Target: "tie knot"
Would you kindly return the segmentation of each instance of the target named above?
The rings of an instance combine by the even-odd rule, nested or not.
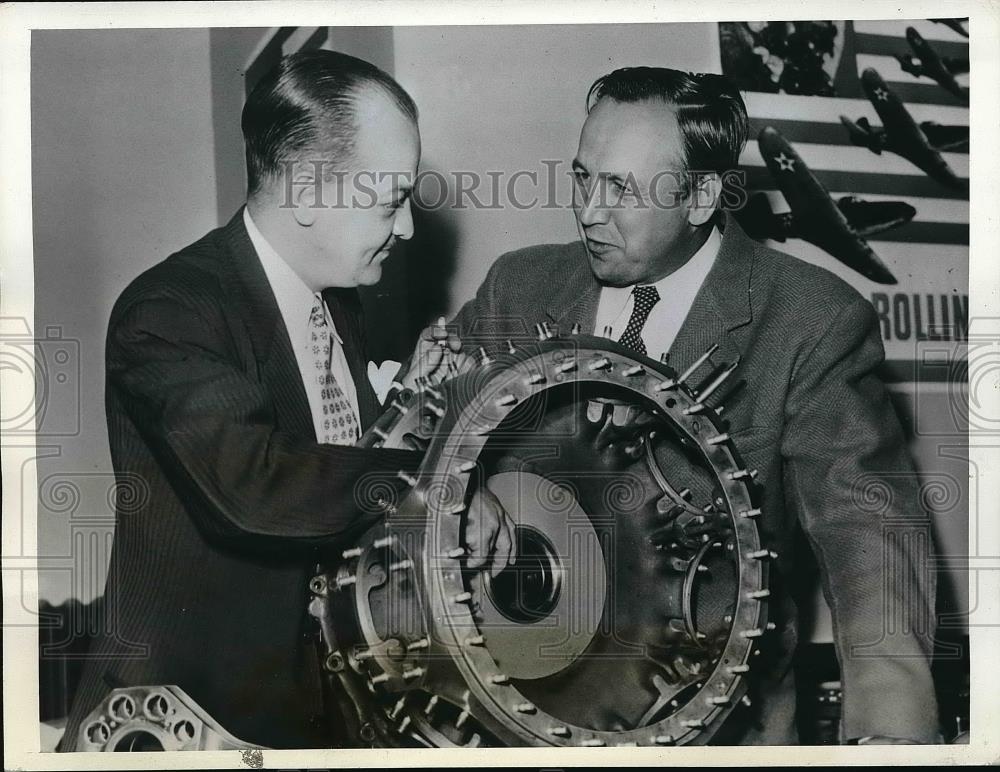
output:
[[[326,319],[324,311],[323,303],[321,299],[317,299],[312,308],[309,321],[312,327],[321,328],[326,327]]]
[[[657,288],[652,285],[645,285],[643,286],[636,286],[633,290],[635,306],[651,309],[660,298]]]

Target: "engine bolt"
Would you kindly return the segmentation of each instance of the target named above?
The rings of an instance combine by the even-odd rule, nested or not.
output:
[[[770,591],[767,589],[761,589],[747,593],[747,597],[750,599],[759,599],[766,598],[770,596]]]
[[[563,726],[553,726],[548,729],[548,734],[559,737],[567,737],[570,735],[570,731],[567,727]]]
[[[362,547],[353,547],[342,552],[342,559],[347,560],[353,558],[360,557],[362,553]]]
[[[761,513],[761,509],[757,508],[752,509],[740,511],[739,516],[743,518],[753,518],[759,516]]]
[[[727,672],[734,675],[741,674],[749,672],[750,668],[748,664],[739,664],[727,668]]]
[[[641,374],[645,371],[641,366],[635,365],[624,370],[622,373],[625,377],[633,377]]]

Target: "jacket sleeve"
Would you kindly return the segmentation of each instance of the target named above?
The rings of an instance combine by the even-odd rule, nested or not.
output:
[[[270,544],[279,536],[287,546],[298,542],[309,547],[336,541],[373,522],[383,513],[378,498],[390,500],[400,492],[397,470],[414,471],[420,456],[409,452],[326,445],[278,429],[271,395],[247,370],[219,307],[167,294],[145,293],[114,312],[109,328],[106,357],[108,383],[200,527],[228,542]]]
[[[860,298],[845,306],[795,371],[786,406],[786,431],[782,441],[787,505],[796,511],[817,558],[825,596],[832,613],[836,649],[841,667],[843,694],[842,739],[878,735],[927,742],[939,742],[935,694],[930,672],[935,620],[935,583],[931,526],[928,513],[919,505],[918,480],[895,412],[875,371],[885,356],[873,308]]]

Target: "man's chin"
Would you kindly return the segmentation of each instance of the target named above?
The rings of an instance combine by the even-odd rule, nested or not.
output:
[[[631,278],[624,274],[617,265],[609,261],[602,259],[598,256],[590,255],[589,258],[590,266],[595,279],[602,285],[614,287],[625,287],[635,283]]]

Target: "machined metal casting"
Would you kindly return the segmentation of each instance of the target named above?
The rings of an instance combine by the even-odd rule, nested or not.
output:
[[[331,556],[312,581],[310,611],[322,629],[326,676],[343,715],[336,719],[351,744],[367,746],[604,746],[705,744],[746,697],[760,639],[767,634],[768,562],[776,556],[760,542],[752,493],[754,471],[746,469],[721,420],[717,397],[738,363],[726,363],[694,385],[691,377],[710,360],[714,347],[683,373],[629,351],[607,338],[579,335],[558,336],[546,325],[537,325],[537,338],[480,351],[480,366],[447,382],[403,394],[359,443],[371,447],[408,448],[425,453],[418,475],[402,474],[406,492],[373,475],[359,484],[359,495],[380,505],[387,516],[339,554]],[[517,560],[494,576],[469,567],[466,540],[481,523],[469,505],[479,485],[492,490],[514,522]]]

